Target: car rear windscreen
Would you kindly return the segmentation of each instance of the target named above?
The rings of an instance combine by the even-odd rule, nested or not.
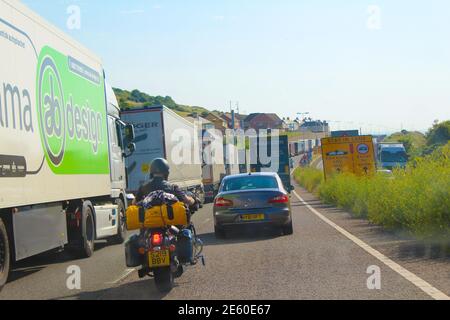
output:
[[[244,177],[240,177],[232,178],[225,180],[222,189],[223,192],[244,190],[265,189],[279,189],[278,183],[276,178],[272,176],[246,176]]]

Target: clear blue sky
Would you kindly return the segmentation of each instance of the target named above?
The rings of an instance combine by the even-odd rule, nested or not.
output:
[[[203,106],[213,109],[227,110],[230,100],[240,102],[241,112],[275,112],[282,116],[295,116],[297,112],[310,112],[312,117],[340,122],[331,123],[335,129],[363,127],[365,133],[404,129],[426,130],[435,119],[443,120],[450,119],[450,1],[446,0],[309,0],[273,1],[265,0],[109,0],[24,0],[28,6],[102,57],[111,85],[127,89],[138,89],[153,95],[171,95],[178,103]],[[67,17],[66,8],[73,3],[81,8],[81,30],[69,30],[66,25]],[[379,30],[367,28],[369,5],[377,5],[381,10]]]

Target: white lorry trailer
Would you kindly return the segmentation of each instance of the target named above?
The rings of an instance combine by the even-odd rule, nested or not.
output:
[[[222,136],[218,136],[214,130],[203,130],[203,154],[202,175],[205,194],[205,202],[208,203],[212,202],[218,192],[220,186],[221,178],[225,173],[225,169],[223,148],[217,148],[213,147],[219,142],[220,146],[224,143],[222,141]]]
[[[124,159],[126,145],[132,153],[133,127],[120,121],[118,104],[113,92],[106,84],[102,65],[99,58],[44,20],[18,1],[0,0],[0,289],[6,283],[12,263],[37,254],[66,246],[75,250],[79,255],[87,257],[93,254],[95,239],[112,238],[119,242],[124,240],[125,230],[122,217],[127,204],[125,190],[126,186]]]
[[[239,158],[239,151],[238,147],[234,144],[225,144],[224,147],[224,153],[225,171],[225,175],[235,175],[240,173]]]
[[[181,189],[194,192],[204,201],[204,189],[202,181],[202,171],[201,140],[202,128],[195,125],[164,106],[155,106],[143,108],[124,110],[121,115],[122,119],[135,127],[135,137],[136,149],[132,156],[126,159],[128,187],[127,192],[136,194],[140,186],[149,181],[151,162],[157,158],[166,158],[170,165],[170,171],[169,182],[178,185]]]

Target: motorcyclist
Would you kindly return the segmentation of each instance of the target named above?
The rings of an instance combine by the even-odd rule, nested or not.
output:
[[[156,191],[163,191],[167,193],[172,194],[180,201],[184,203],[189,209],[187,212],[188,223],[191,224],[186,228],[182,229],[181,232],[185,236],[191,239],[193,236],[193,226],[190,221],[191,215],[196,209],[191,209],[198,203],[194,198],[182,190],[177,185],[169,183],[168,180],[170,169],[169,163],[165,159],[159,158],[151,162],[150,173],[150,181],[140,187],[133,204],[136,204],[143,200],[149,193]],[[177,273],[179,277],[183,272],[183,267],[180,265]],[[195,264],[193,258],[191,255],[191,264]]]
[[[195,199],[188,195],[175,184],[171,184],[167,181],[170,173],[170,168],[169,164],[166,159],[158,158],[151,163],[150,172],[150,181],[140,187],[133,203],[134,205],[144,199],[148,194],[152,192],[161,190],[167,193],[175,195],[178,199],[180,201],[184,203],[189,207],[193,206],[195,203]]]

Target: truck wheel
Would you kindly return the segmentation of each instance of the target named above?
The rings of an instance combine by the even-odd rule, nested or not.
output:
[[[95,231],[95,226],[93,214],[92,209],[88,204],[83,207],[83,218],[84,216],[82,235],[82,244],[80,250],[80,256],[83,258],[87,258],[92,256],[94,251]]]
[[[6,228],[2,220],[0,218],[0,292],[7,281],[10,269],[10,251],[8,238]]]
[[[122,200],[117,198],[116,202],[119,211],[118,215],[117,228],[118,226],[117,234],[112,239],[115,244],[121,244],[125,241],[127,233],[127,231],[125,221],[125,216],[126,212],[125,210],[125,206]]]
[[[205,195],[204,191],[203,191],[201,189],[197,191],[199,192],[198,193],[200,201],[199,205],[199,209],[203,208],[203,207],[206,202]]]
[[[154,276],[155,284],[159,292],[164,293],[171,291],[174,285],[174,277],[172,272],[171,271],[170,267],[166,267],[164,268],[159,268],[154,270]]]

